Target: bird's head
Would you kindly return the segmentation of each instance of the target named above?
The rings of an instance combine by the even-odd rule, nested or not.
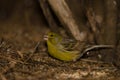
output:
[[[49,41],[53,43],[56,43],[61,42],[62,38],[61,36],[53,32],[48,32],[50,33],[46,33],[48,34],[44,36],[44,40]]]

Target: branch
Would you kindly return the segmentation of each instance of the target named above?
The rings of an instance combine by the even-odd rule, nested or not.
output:
[[[79,27],[76,22],[74,18],[73,17],[72,13],[65,1],[66,0],[48,0],[49,3],[55,13],[60,21],[63,25],[65,27],[70,30],[70,31],[75,39],[80,41],[84,41],[86,36],[86,33],[83,34],[83,32],[81,36],[80,34],[82,33],[79,31]]]

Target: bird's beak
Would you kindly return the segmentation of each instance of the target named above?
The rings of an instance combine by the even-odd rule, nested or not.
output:
[[[48,35],[44,35],[44,40],[48,41],[46,40],[48,40]]]

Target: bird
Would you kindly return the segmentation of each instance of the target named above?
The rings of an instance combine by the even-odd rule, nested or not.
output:
[[[44,40],[46,40],[48,51],[49,55],[59,60],[67,62],[70,61],[76,61],[82,57],[85,53],[91,50],[98,48],[113,48],[113,46],[111,45],[95,45],[89,46],[85,43],[87,42],[80,42],[76,40],[72,39],[66,39],[64,38],[60,35],[56,33],[52,32],[48,32],[47,35],[44,36]],[[77,49],[76,47],[77,45]]]

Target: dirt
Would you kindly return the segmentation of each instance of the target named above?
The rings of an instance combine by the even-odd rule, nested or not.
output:
[[[47,48],[43,39],[43,37],[45,34],[45,33],[49,31],[47,24],[44,24],[44,21],[36,22],[30,22],[29,25],[26,21],[20,20],[18,19],[20,18],[12,18],[12,19],[0,22],[0,80],[120,80],[120,72],[111,64],[100,62],[91,61],[85,58],[82,59],[75,62],[65,62],[57,60],[48,55]]]

